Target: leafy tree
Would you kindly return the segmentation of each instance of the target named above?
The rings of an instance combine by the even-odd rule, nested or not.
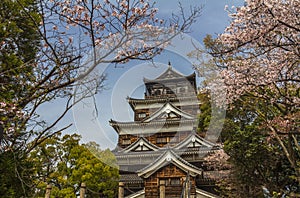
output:
[[[264,134],[262,136],[260,129],[253,126],[249,126],[244,131],[236,131],[224,144],[224,149],[230,156],[230,162],[233,166],[229,179],[223,184],[223,188],[230,185],[230,190],[227,190],[227,195],[231,197],[239,197],[243,196],[250,197],[263,197],[265,192],[262,190],[267,189],[269,192],[268,196],[272,196],[275,191],[279,195],[289,194],[297,192],[297,188],[298,186],[294,179],[289,176],[295,174],[293,169],[290,166],[288,161],[282,153],[279,147],[273,146],[274,142],[266,142]]]
[[[211,106],[209,94],[207,91],[202,90],[197,96],[199,101],[201,101],[200,110],[201,114],[200,112],[198,119],[198,124],[197,131],[200,135],[204,137],[210,123],[211,115]]]
[[[216,178],[216,184],[222,196],[227,197],[263,197],[266,189],[270,192],[269,196],[276,192],[278,196],[285,194],[291,194],[299,191],[298,185],[293,178],[295,171],[290,165],[276,141],[268,136],[268,130],[263,127],[263,119],[254,113],[258,105],[259,105],[262,112],[269,108],[263,104],[254,104],[260,102],[257,98],[250,99],[247,97],[240,101],[236,101],[232,104],[236,107],[228,110],[220,138],[220,142],[226,154],[218,152],[206,157],[206,165],[212,169],[220,171],[227,170],[231,170],[226,172],[227,176],[224,178]],[[203,127],[203,122],[207,127],[210,123],[210,118],[211,112],[210,101],[204,98],[208,98],[209,92],[200,92],[201,103],[200,108],[203,114],[200,118],[199,129],[207,131],[207,128]],[[226,153],[231,158],[227,161]]]
[[[7,85],[2,87],[1,98],[4,102],[12,101],[18,97],[22,96],[22,92],[26,91],[28,84],[21,84],[16,77],[28,79],[33,78],[33,68],[24,66],[25,63],[34,61],[39,48],[40,36],[37,31],[37,28],[32,19],[39,23],[40,18],[36,4],[34,0],[23,0],[19,3],[15,1],[3,0],[0,4],[1,9],[0,16],[0,38],[1,42],[0,46],[1,82],[2,85]],[[29,17],[26,13],[22,11],[23,6],[26,7],[28,13],[32,17]]]
[[[31,189],[27,184],[32,183],[31,173],[31,169],[33,165],[23,154],[21,150],[24,145],[23,141],[25,137],[21,128],[24,128],[24,118],[20,108],[13,102],[26,95],[30,87],[28,83],[23,83],[25,79],[34,79],[34,72],[32,67],[29,67],[23,64],[29,62],[33,64],[39,47],[40,39],[35,23],[33,21],[39,22],[40,18],[36,4],[34,0],[22,0],[18,1],[4,0],[0,2],[0,77],[0,126],[1,130],[0,141],[0,168],[1,174],[0,197],[16,197],[29,196]],[[10,142],[12,146],[8,149],[5,145]],[[21,11],[26,7],[27,13]]]
[[[233,100],[242,94],[248,94],[260,99],[271,108],[265,112],[261,112],[257,109],[257,113],[264,113],[260,116],[265,120],[265,125],[269,131],[270,137],[275,138],[278,142],[290,163],[297,173],[299,182],[300,182],[299,156],[299,121],[297,118],[299,114],[299,53],[298,49],[299,37],[299,19],[298,15],[299,9],[299,2],[289,1],[248,1],[246,6],[242,7],[232,16],[235,18],[224,34],[220,36],[219,40],[225,47],[217,52],[225,61],[226,70],[222,73],[226,79],[226,86],[231,90],[228,95],[229,100]],[[249,20],[249,17],[254,17]]]
[[[31,176],[33,173],[32,169],[33,165],[32,162],[25,158],[20,157],[17,153],[10,151],[8,151],[4,153],[1,153],[0,158],[0,173],[1,171],[0,180],[0,197],[6,197],[10,198],[19,197],[24,197],[24,195],[29,196],[32,189],[23,183],[27,182],[25,183],[27,184],[34,181],[33,180]]]
[[[30,154],[30,160],[34,162],[35,166],[34,170],[35,172],[37,188],[37,195],[42,196],[44,195],[47,184],[52,184],[52,188],[51,195],[55,197],[75,197],[79,194],[79,190],[82,183],[85,183],[87,187],[87,197],[115,197],[117,191],[118,181],[118,169],[110,164],[104,163],[108,161],[115,164],[115,159],[112,153],[108,150],[101,151],[98,144],[92,142],[85,145],[79,144],[80,136],[76,134],[62,136],[58,134],[46,140],[32,151]]]
[[[299,191],[297,182],[293,178],[295,171],[290,165],[283,152],[281,147],[278,145],[276,140],[269,137],[268,129],[264,127],[264,119],[256,115],[256,109],[258,105],[263,113],[269,107],[264,104],[257,104],[262,101],[247,97],[240,101],[234,102],[235,108],[227,112],[227,118],[229,121],[225,122],[225,130],[227,124],[233,127],[223,131],[224,149],[226,153],[230,156],[230,163],[232,166],[232,171],[228,181],[223,183],[223,187],[229,185],[230,187],[228,192],[230,196],[241,197],[239,196],[256,197],[263,197],[265,192],[262,189],[266,189],[270,192],[269,196],[271,196],[274,191],[282,195],[285,194],[294,193]]]

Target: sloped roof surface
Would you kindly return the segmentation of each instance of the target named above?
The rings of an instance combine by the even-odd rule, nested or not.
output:
[[[147,151],[155,151],[159,150],[159,147],[155,145],[150,142],[145,138],[144,137],[140,137],[139,139],[121,151],[122,152],[126,153],[130,152]]]
[[[190,119],[194,119],[194,116],[185,112],[173,105],[169,102],[166,102],[163,106],[151,115],[143,120],[143,122],[149,122],[155,119],[160,118],[162,119],[167,118],[175,118],[182,119],[180,118]]]
[[[202,170],[186,161],[183,159],[173,151],[169,149],[168,150],[163,153],[163,154],[150,164],[137,172],[140,177],[148,178],[150,176],[158,170],[163,167],[171,163],[173,164],[182,170],[186,172],[189,172],[190,175],[195,176],[201,174]]]

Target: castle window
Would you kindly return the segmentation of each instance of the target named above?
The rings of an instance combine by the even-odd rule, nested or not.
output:
[[[168,142],[168,138],[166,137],[158,137],[156,140],[157,143],[167,143]]]
[[[156,90],[155,93],[155,95],[161,95],[161,90]]]
[[[181,93],[185,93],[186,92],[186,88],[184,87],[180,87],[179,92]]]
[[[122,142],[123,145],[127,145],[131,144],[131,140],[129,139],[123,139]]]
[[[180,185],[180,179],[178,178],[172,178],[170,182],[170,185],[174,186],[179,185]]]
[[[169,186],[177,186],[181,185],[180,178],[168,178],[170,179],[166,180],[166,185]]]
[[[145,118],[146,117],[146,113],[139,113],[138,116],[138,118]]]
[[[173,91],[171,89],[167,89],[166,93],[169,94],[173,94]]]

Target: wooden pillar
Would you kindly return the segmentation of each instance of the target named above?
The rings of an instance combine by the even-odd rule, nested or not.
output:
[[[159,183],[159,190],[160,198],[165,198],[165,180],[160,180]]]
[[[123,182],[119,182],[119,187],[118,198],[124,198],[124,183]]]
[[[80,198],[85,198],[86,188],[86,184],[85,183],[81,183],[80,192]]]
[[[51,184],[48,184],[46,188],[45,198],[50,198],[51,191],[52,187]]]
[[[185,185],[185,196],[183,197],[188,198],[190,197],[189,194],[189,181],[187,181]]]

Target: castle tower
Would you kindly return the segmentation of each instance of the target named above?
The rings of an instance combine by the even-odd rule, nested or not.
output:
[[[199,136],[194,130],[197,126],[197,116],[199,113],[199,102],[197,98],[196,79],[195,73],[185,76],[173,69],[170,62],[168,68],[160,75],[154,79],[148,79],[144,78],[145,90],[144,99],[126,98],[134,113],[134,121],[130,122],[122,122],[110,120],[110,124],[119,135],[118,142],[118,146],[114,151],[120,170],[120,182],[119,197],[132,197],[161,198],[198,197],[206,191],[198,189],[201,178],[203,179],[203,169],[202,167],[203,157],[212,151],[218,148],[212,143]]]

